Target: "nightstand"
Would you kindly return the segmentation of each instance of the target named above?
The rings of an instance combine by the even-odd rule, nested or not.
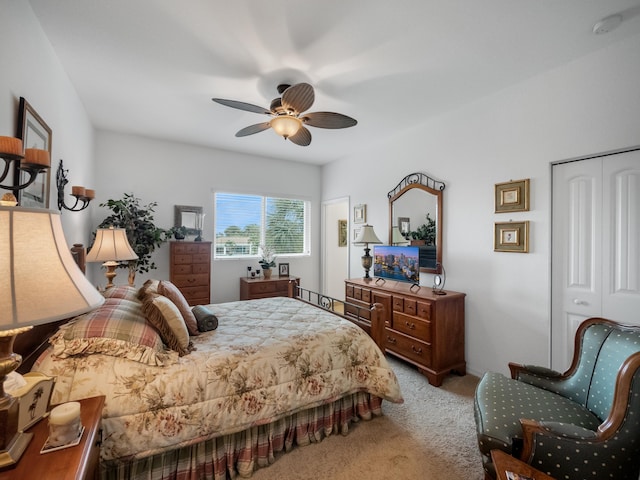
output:
[[[37,479],[76,480],[93,480],[99,478],[99,465],[100,447],[102,435],[101,426],[102,412],[105,400],[104,395],[80,400],[81,408],[81,421],[85,429],[80,443],[75,446],[44,454],[39,453],[47,438],[49,431],[47,418],[43,419],[26,431],[35,434],[18,463],[0,471],[0,480],[36,478]]]
[[[289,276],[287,277],[273,276],[269,279],[259,278],[240,278],[240,300],[248,300],[261,298],[278,297],[288,297],[289,281],[295,281],[296,285],[299,285],[300,281],[299,277]]]

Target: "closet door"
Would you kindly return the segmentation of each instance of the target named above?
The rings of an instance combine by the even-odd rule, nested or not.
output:
[[[553,165],[552,234],[552,367],[563,372],[570,365],[575,330],[585,318],[601,316],[625,323],[640,323],[640,282],[640,150]]]

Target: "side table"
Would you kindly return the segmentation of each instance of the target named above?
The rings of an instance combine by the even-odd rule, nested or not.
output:
[[[240,300],[248,300],[261,298],[278,297],[288,297],[289,282],[294,281],[298,286],[300,283],[300,278],[293,276],[273,276],[269,279],[259,278],[250,278],[240,277]]]
[[[105,396],[98,396],[79,400],[81,407],[81,421],[85,429],[79,445],[43,454],[39,453],[49,434],[48,422],[45,417],[27,431],[35,434],[18,463],[0,471],[0,480],[21,479],[26,479],[89,480],[99,479],[99,461],[101,438],[101,419]]]
[[[554,480],[553,478],[539,471],[528,464],[500,450],[492,450],[491,453],[492,459],[495,467],[497,478],[499,480],[507,480],[506,472],[509,471],[521,475],[527,476],[535,480]]]

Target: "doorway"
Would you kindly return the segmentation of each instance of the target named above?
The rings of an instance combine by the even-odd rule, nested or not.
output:
[[[552,165],[552,240],[551,365],[557,371],[565,371],[570,364],[575,332],[582,321],[591,317],[602,317],[630,324],[640,324],[637,313],[640,309],[640,148],[626,150]]]
[[[345,296],[344,289],[344,282],[349,276],[349,197],[344,197],[322,203],[322,254],[321,261],[322,269],[322,294],[344,301]]]

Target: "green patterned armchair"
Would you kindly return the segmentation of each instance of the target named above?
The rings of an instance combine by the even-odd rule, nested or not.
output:
[[[495,448],[513,455],[556,479],[575,480],[597,479],[638,480],[640,472],[640,327],[628,326],[600,318],[592,318],[583,322],[576,333],[574,355],[571,367],[564,374],[545,368],[509,363],[512,378],[488,371],[478,384],[475,394],[475,417],[479,448],[482,456],[486,479],[497,478],[489,452]]]

